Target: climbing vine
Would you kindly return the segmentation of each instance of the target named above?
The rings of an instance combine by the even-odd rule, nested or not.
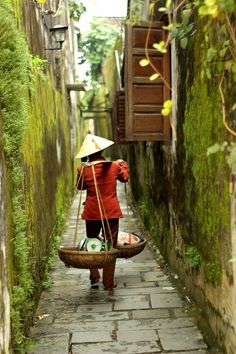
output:
[[[236,12],[236,5],[234,0],[200,0],[190,1],[186,0],[180,1],[175,7],[171,0],[167,0],[164,7],[158,7],[158,11],[167,15],[168,19],[168,25],[164,25],[163,29],[169,33],[165,42],[154,43],[153,46],[156,50],[164,55],[166,52],[171,40],[175,39],[179,41],[181,48],[186,49],[191,43],[191,39],[197,30],[197,16],[204,23],[203,30],[204,35],[203,37],[204,41],[201,45],[203,56],[203,62],[201,74],[201,79],[216,79],[218,83],[218,89],[221,100],[221,106],[223,123],[226,129],[231,135],[236,136],[236,131],[228,124],[229,115],[235,115],[236,107],[236,102],[230,107],[226,107],[225,93],[223,87],[227,85],[226,81],[236,83],[236,36],[235,32]],[[151,65],[154,71],[154,75],[151,75],[150,80],[154,80],[160,77],[164,82],[164,84],[170,86],[165,81],[161,74],[152,62],[146,49],[146,58],[140,61],[141,66]],[[236,166],[236,159],[232,157],[236,155],[236,149],[234,144],[229,144],[226,149],[230,155],[228,160]],[[163,116],[170,116],[172,106],[172,102],[169,100],[164,102],[162,112]],[[150,26],[156,6],[159,0],[152,0],[150,6]],[[174,136],[176,136],[175,129],[171,121]],[[215,152],[217,149],[210,150],[209,153]]]

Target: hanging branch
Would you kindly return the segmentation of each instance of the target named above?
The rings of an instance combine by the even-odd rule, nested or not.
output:
[[[225,99],[224,94],[222,89],[222,85],[224,78],[224,71],[220,81],[219,87],[220,97],[221,95],[222,107],[223,123],[225,127],[232,135],[236,136],[236,132],[229,127],[227,122],[226,121],[226,110]]]

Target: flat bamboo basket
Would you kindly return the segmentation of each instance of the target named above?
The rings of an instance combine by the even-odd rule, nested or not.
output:
[[[80,251],[75,247],[62,247],[58,249],[58,253],[59,257],[64,264],[68,267],[80,268],[84,269],[103,268],[111,263],[115,262],[118,254],[117,248],[107,252],[106,251],[92,252]]]
[[[144,239],[141,240],[141,241],[135,244],[125,245],[118,245],[117,247],[118,253],[117,258],[130,258],[140,253],[144,250],[146,244],[146,240]]]

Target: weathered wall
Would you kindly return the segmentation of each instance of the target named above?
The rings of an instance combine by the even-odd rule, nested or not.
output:
[[[176,105],[175,118],[177,122],[177,142],[163,143],[135,143],[129,146],[127,156],[130,166],[130,180],[135,202],[145,224],[157,245],[168,260],[170,265],[182,280],[192,297],[204,311],[211,327],[219,342],[229,354],[234,354],[236,346],[236,330],[234,314],[235,296],[235,267],[228,260],[233,256],[231,232],[230,197],[229,187],[230,173],[223,153],[207,156],[207,149],[215,143],[224,141],[227,135],[222,121],[220,97],[218,89],[218,78],[214,77],[211,81],[203,80],[200,75],[202,65],[201,48],[198,43],[202,43],[201,22],[197,32],[189,49],[184,51],[177,48],[174,65],[178,71],[175,75],[175,86],[178,91],[173,91],[174,98]],[[126,153],[127,146],[123,150],[123,157]],[[228,98],[233,103],[234,98]]]
[[[7,250],[7,237],[6,196],[6,178],[5,163],[3,153],[3,149],[2,140],[0,140],[0,352],[3,354],[8,354],[10,345],[10,298],[9,283],[8,264],[9,258]],[[2,119],[0,114],[0,135],[2,135]]]
[[[10,8],[11,4],[10,0],[4,0],[0,6],[0,81],[0,103],[2,130],[0,130],[0,206],[0,218],[1,262],[0,273],[1,309],[0,326],[1,332],[0,343],[5,349],[4,354],[8,353],[9,339],[9,293],[11,298],[11,352],[22,354],[26,352],[27,340],[25,336],[32,321],[36,305],[52,260],[52,255],[56,249],[69,199],[71,195],[73,174],[71,134],[71,130],[75,128],[76,116],[71,117],[72,111],[65,87],[67,82],[74,77],[69,72],[72,67],[70,58],[66,60],[63,55],[57,61],[57,65],[49,60],[45,63],[44,58],[34,55],[43,53],[44,42],[41,37],[35,39],[35,46],[28,40],[33,55],[30,55],[23,30],[19,30],[19,23],[22,29],[25,20],[33,34],[41,33],[37,28],[39,17],[25,11],[23,20],[21,10],[22,1],[14,0],[14,13],[17,17],[17,23]],[[29,1],[28,6],[36,3]],[[62,68],[65,62],[66,68]]]

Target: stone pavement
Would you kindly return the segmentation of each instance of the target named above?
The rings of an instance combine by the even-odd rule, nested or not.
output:
[[[60,260],[56,262],[55,269],[51,275],[52,286],[42,294],[37,312],[37,321],[30,332],[35,344],[29,354],[100,354],[104,353],[113,354],[123,353],[134,354],[162,353],[183,354],[204,354],[208,353],[207,347],[200,332],[194,322],[184,310],[184,302],[172,283],[158,265],[153,254],[146,245],[145,251],[130,259],[118,259],[115,277],[118,287],[110,292],[105,292],[101,284],[98,290],[90,288],[89,271],[85,269],[66,268]],[[62,245],[72,246],[76,221],[78,199],[74,204],[64,232]],[[127,215],[123,185],[118,183],[118,194],[124,216],[120,221],[120,230],[127,232]],[[129,210],[129,230],[140,234],[137,220],[131,210]],[[80,220],[78,236],[78,241],[85,236],[85,228],[84,221]]]

